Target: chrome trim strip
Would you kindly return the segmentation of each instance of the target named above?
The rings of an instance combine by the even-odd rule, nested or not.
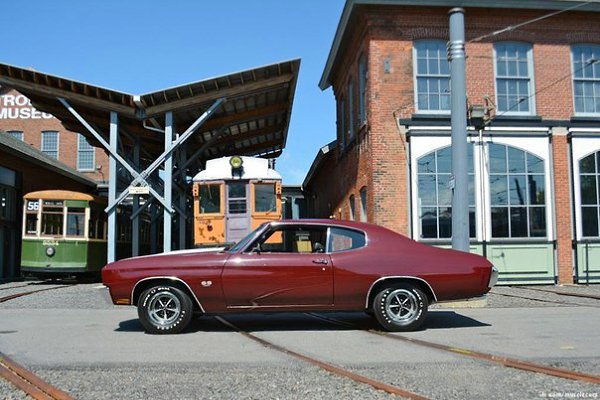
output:
[[[378,279],[373,282],[370,287],[368,292],[367,293],[365,305],[365,309],[367,309],[369,305],[369,300],[370,294],[374,286],[379,282],[388,279],[402,278],[407,279],[412,279],[421,281],[427,285],[431,291],[431,294],[432,292],[434,298],[434,302],[438,303],[437,297],[433,289],[430,284],[426,281],[424,279],[413,276],[386,276]]]
[[[136,288],[140,283],[148,280],[165,279],[169,280],[176,281],[183,283],[188,289],[191,292],[194,299],[202,312],[206,312],[200,302],[191,288],[186,282],[179,278],[171,276],[151,276],[153,277],[148,277],[140,280],[135,284],[132,290],[130,298],[131,305],[133,305],[133,296]]]
[[[490,288],[490,289],[494,286],[495,286],[498,281],[499,275],[499,270],[494,266],[492,266],[491,274],[490,275],[490,279],[488,283],[488,288]]]

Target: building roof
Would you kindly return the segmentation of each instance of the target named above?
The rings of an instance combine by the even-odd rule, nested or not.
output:
[[[285,146],[300,63],[299,58],[204,80],[140,95],[135,95],[36,71],[32,69],[0,63],[0,85],[13,88],[29,98],[36,109],[53,115],[60,120],[66,129],[86,136],[92,145],[100,145],[77,119],[57,99],[63,98],[108,141],[110,111],[118,112],[122,143],[126,150],[134,145],[137,139],[141,140],[143,152],[142,162],[151,162],[164,151],[164,134],[145,127],[164,130],[165,112],[173,112],[174,132],[182,133],[219,98],[227,98],[226,102],[206,121],[186,143],[190,152],[206,147],[200,158],[207,159],[236,154],[274,158],[280,155]]]
[[[305,190],[309,186],[310,182],[325,160],[327,156],[333,154],[332,151],[337,145],[337,141],[335,140],[320,148],[303,182],[302,187]]]
[[[38,150],[32,146],[1,131],[0,132],[0,153],[7,153],[16,156],[34,164],[62,175],[92,188],[96,188],[96,182],[83,174]]]
[[[454,7],[466,7],[520,9],[559,10],[564,9],[578,5],[577,11],[583,11],[600,12],[600,0],[596,1],[566,0],[347,0],[341,15],[324,70],[319,83],[319,87],[324,90],[331,86],[332,72],[338,60],[338,57],[343,49],[346,41],[347,29],[353,25],[351,22],[360,9],[370,5],[392,6],[397,5],[397,6],[444,7],[450,9]]]

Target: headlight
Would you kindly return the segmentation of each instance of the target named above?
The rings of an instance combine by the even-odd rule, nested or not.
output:
[[[492,266],[492,268],[490,278],[488,285],[489,288],[492,288],[497,283],[499,275],[499,273],[498,269],[494,266]]]
[[[45,252],[48,257],[52,257],[55,255],[55,251],[56,252],[54,247],[47,247]]]

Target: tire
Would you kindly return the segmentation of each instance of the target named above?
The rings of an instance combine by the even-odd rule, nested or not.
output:
[[[425,320],[428,310],[428,299],[424,292],[409,283],[400,283],[383,288],[375,297],[373,303],[372,307],[375,318],[385,330],[398,332],[407,331],[411,331],[419,329]]]
[[[193,304],[189,296],[181,290],[175,287],[167,285],[160,285],[151,287],[143,292],[138,301],[138,315],[141,323],[146,331],[151,334],[175,334],[181,332],[188,325],[192,318],[193,312]]]

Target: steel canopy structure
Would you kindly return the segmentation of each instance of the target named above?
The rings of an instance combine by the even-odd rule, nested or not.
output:
[[[285,147],[300,63],[299,58],[144,94],[135,95],[6,64],[0,64],[0,85],[13,88],[29,98],[37,110],[55,115],[66,129],[86,136],[92,145],[104,148],[109,154],[108,261],[115,261],[117,236],[116,207],[124,202],[132,205],[132,255],[139,255],[139,217],[143,210],[151,213],[154,226],[150,241],[156,252],[158,208],[163,209],[163,251],[170,251],[173,243],[172,230],[172,217],[177,212],[177,241],[174,247],[185,248],[187,240],[187,225],[189,202],[187,193],[188,177],[195,175],[202,166],[205,160],[230,155],[243,155],[270,158],[278,157]]]

